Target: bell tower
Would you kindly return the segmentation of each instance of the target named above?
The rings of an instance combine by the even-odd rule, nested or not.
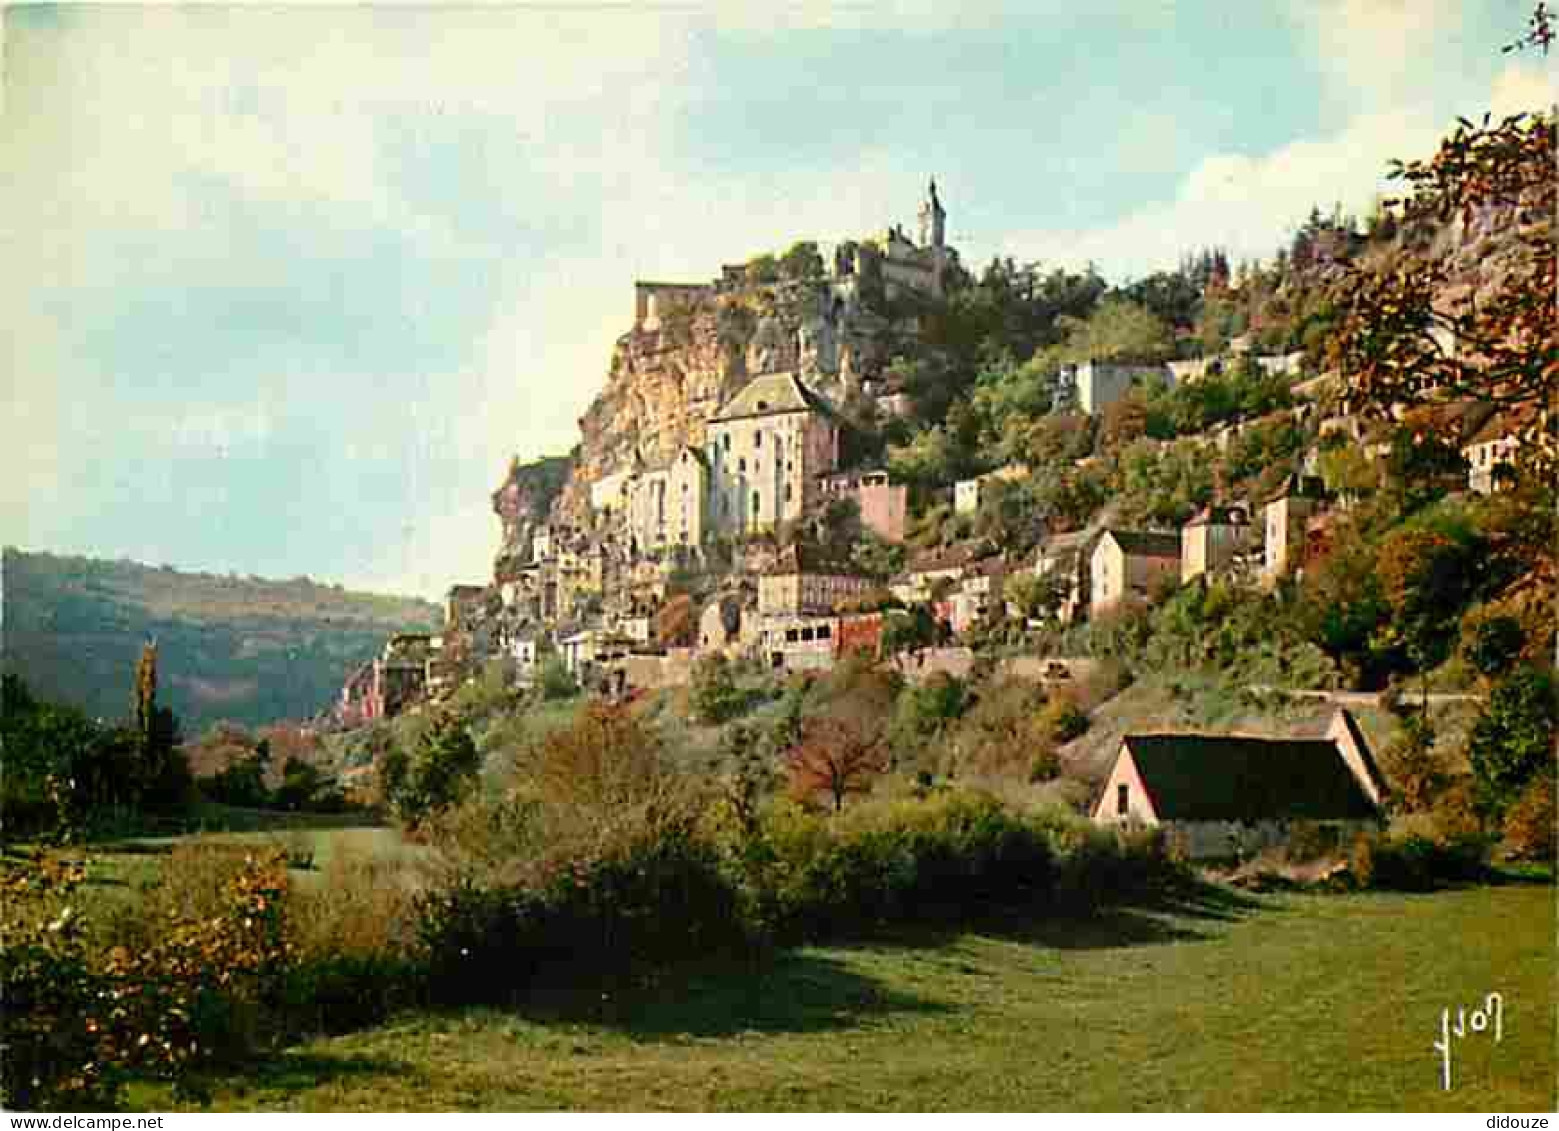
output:
[[[919,229],[920,243],[922,247],[941,248],[945,246],[945,211],[940,203],[934,178],[929,183],[927,197],[923,202],[919,211]]]

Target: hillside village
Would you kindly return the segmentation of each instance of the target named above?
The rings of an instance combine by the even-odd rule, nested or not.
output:
[[[497,544],[488,575],[453,579],[441,607],[339,589],[7,552],[37,607],[6,624],[44,662],[8,665],[0,688],[1,1102],[8,1110],[520,1108],[1390,1108],[1522,1109],[1552,1104],[1559,619],[1555,118],[1551,111],[1461,125],[1363,217],[1314,207],[1265,261],[1206,246],[1141,279],[959,254],[959,200],[929,179],[910,227],[760,252],[705,281],[641,280],[623,288],[623,328],[567,456],[514,455],[489,495]],[[311,719],[277,721],[244,671],[321,707]],[[108,685],[129,713],[69,702],[82,682]],[[1548,50],[1552,15],[1539,3],[1527,38]]]
[[[1191,358],[1068,361],[1040,375],[1050,396],[1037,427],[1062,433],[1065,447],[1044,468],[1016,459],[943,483],[907,484],[870,451],[870,436],[916,415],[902,359],[928,347],[925,331],[947,291],[973,285],[945,234],[946,213],[933,180],[921,205],[918,241],[894,225],[884,235],[827,249],[799,243],[786,256],[726,267],[712,284],[636,283],[632,325],[615,347],[607,388],[581,423],[586,438],[563,483],[541,484],[517,457],[491,499],[501,536],[491,578],[449,588],[442,632],[398,635],[346,682],[335,710],[340,723],[367,723],[448,694],[494,660],[519,687],[552,655],[582,684],[615,696],[688,683],[697,659],[713,654],[783,672],[826,671],[852,651],[895,660],[912,679],[937,671],[966,677],[982,653],[999,648],[1007,665],[1060,678],[1090,659],[1053,650],[1070,628],[1162,603],[1175,589],[1221,581],[1268,592],[1323,561],[1335,525],[1361,498],[1360,476],[1378,481],[1390,465],[1392,427],[1339,406],[1345,379],[1310,348],[1265,353],[1252,332],[1231,335]],[[1210,484],[1175,516],[1119,506],[1100,488],[1091,503],[1046,517],[1027,539],[1003,537],[999,515],[1041,477],[1103,484],[1107,464],[1172,455],[1214,464],[1256,439],[1274,441],[1274,458],[1239,484]],[[1510,483],[1523,420],[1489,402],[1462,400],[1404,416],[1465,462],[1466,471],[1437,474],[1441,489],[1486,495]],[[1142,419],[1144,407],[1177,393],[1186,401],[1238,372],[1262,383],[1268,405],[1157,439]],[[1312,216],[1315,267],[1358,253],[1363,237]],[[1226,264],[1206,272],[1204,299],[1228,289]],[[930,614],[919,637],[901,631],[914,608]]]

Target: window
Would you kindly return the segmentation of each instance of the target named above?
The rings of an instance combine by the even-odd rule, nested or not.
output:
[[[760,450],[762,446],[763,434],[761,430],[754,433],[754,447]]]
[[[745,458],[740,458],[738,462],[738,471],[742,473],[746,472],[746,462]]]
[[[726,451],[729,451],[731,447],[731,437],[728,433],[723,436],[723,446]]]
[[[793,493],[791,484],[787,483],[784,488],[784,498],[786,502],[791,502]]]
[[[1117,814],[1120,816],[1126,816],[1129,811],[1129,785],[1120,783],[1117,787]]]
[[[818,639],[829,639],[831,636],[831,625],[825,624],[818,628]]]
[[[752,510],[755,517],[760,513],[760,494],[755,490],[752,494]]]

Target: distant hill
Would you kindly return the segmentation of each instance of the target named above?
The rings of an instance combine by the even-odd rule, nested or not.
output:
[[[283,582],[154,568],[136,563],[26,552],[8,546],[3,553],[3,627],[0,631],[0,665],[22,676],[37,696],[73,704],[107,720],[121,718],[128,709],[133,668],[143,643],[154,636],[159,646],[160,699],[180,715],[186,736],[195,737],[212,721],[224,718],[249,725],[310,717],[331,701],[350,668],[375,655],[390,632],[432,628],[442,619],[439,607],[419,599],[350,592],[303,578]]]

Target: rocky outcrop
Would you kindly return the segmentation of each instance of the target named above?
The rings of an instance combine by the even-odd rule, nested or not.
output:
[[[573,464],[569,457],[547,457],[523,465],[516,456],[512,461],[503,481],[492,495],[492,506],[500,521],[501,539],[495,562],[495,581],[508,581],[514,569],[530,562],[532,538],[537,528],[546,523],[555,502],[569,480]]]
[[[707,295],[663,314],[650,325],[641,323],[618,339],[613,350],[605,388],[580,420],[581,443],[571,476],[552,512],[553,523],[580,529],[589,526],[590,485],[608,476],[670,460],[683,445],[703,446],[707,421],[755,375],[784,371],[796,371],[812,389],[837,402],[859,389],[862,378],[881,372],[893,350],[894,326],[859,300],[855,279],[818,278],[737,289],[711,289]]]

